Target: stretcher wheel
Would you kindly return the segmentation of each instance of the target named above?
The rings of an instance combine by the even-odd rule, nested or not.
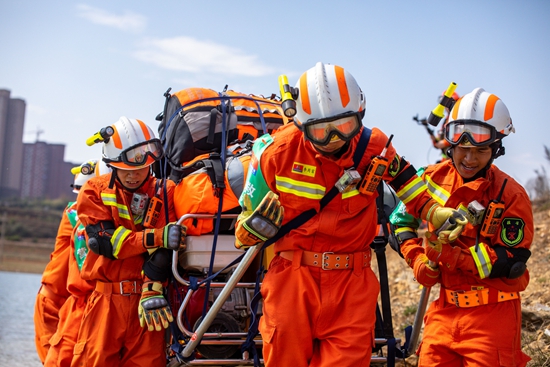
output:
[[[197,347],[197,351],[206,358],[211,359],[227,359],[233,357],[241,348],[237,345],[205,345],[199,344]],[[207,332],[212,333],[218,332],[222,333],[231,332],[239,332],[241,331],[235,318],[230,315],[220,312],[216,316],[207,331]],[[196,330],[202,321],[202,315],[196,322],[193,330]]]

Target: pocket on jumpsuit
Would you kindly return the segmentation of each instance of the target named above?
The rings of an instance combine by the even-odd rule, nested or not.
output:
[[[275,334],[276,330],[276,326],[269,323],[266,319],[265,315],[266,314],[262,315],[259,321],[259,330],[261,334],[263,342],[271,344],[273,341]]]

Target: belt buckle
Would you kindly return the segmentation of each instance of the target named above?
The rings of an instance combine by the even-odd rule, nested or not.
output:
[[[129,296],[133,294],[137,293],[137,283],[136,281],[124,280],[119,283],[120,293],[121,295],[125,296]],[[124,283],[133,283],[131,292],[128,293],[124,291]]]
[[[327,267],[328,265],[328,263],[325,263],[325,255],[327,256],[326,259],[328,259],[328,255],[334,254],[334,252],[323,252],[322,255],[322,262],[321,266],[322,270],[334,270],[332,269]]]

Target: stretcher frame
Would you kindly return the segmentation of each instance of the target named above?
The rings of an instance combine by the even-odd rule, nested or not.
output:
[[[258,253],[262,250],[261,246],[255,246],[250,248],[245,252],[244,256],[226,282],[210,282],[210,288],[223,288],[213,303],[196,330],[192,332],[186,328],[182,321],[184,311],[190,300],[194,290],[188,288],[186,295],[177,313],[176,322],[179,329],[189,339],[177,357],[184,366],[254,366],[254,360],[249,358],[248,353],[244,353],[242,359],[196,359],[188,360],[199,345],[242,345],[248,336],[247,332],[214,333],[208,332],[210,326],[233,290],[238,287],[251,289],[255,289],[256,283],[243,283],[239,282],[245,272],[250,266]],[[178,251],[173,251],[172,266],[172,272],[176,281],[188,287],[191,283],[180,275],[178,269]],[[215,218],[218,214],[183,214],[177,223],[181,224],[185,220],[190,218],[203,219]],[[371,359],[371,364],[387,363],[387,357],[372,354]],[[388,344],[388,338],[375,338],[375,346],[384,346]],[[221,219],[236,218],[238,214],[220,214]],[[257,346],[263,345],[260,332],[254,340]],[[395,338],[396,345],[400,345],[401,339]],[[261,358],[260,363],[263,367],[263,362]],[[205,286],[204,282],[201,287]]]

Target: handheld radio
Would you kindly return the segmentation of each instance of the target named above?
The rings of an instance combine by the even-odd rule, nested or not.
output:
[[[389,164],[388,160],[385,155],[393,137],[393,133],[389,138],[386,145],[379,156],[375,156],[371,161],[364,178],[361,183],[359,187],[359,191],[360,193],[368,196],[372,195],[375,191],[383,176]]]
[[[485,237],[488,237],[495,234],[502,220],[502,215],[504,211],[505,206],[501,201],[502,194],[505,187],[507,183],[507,179],[505,179],[496,200],[492,200],[489,204],[485,212],[481,229],[480,234]]]
[[[161,211],[163,203],[160,199],[155,196],[153,196],[150,200],[145,217],[143,224],[144,227],[149,228],[156,228],[157,222],[160,216]]]

